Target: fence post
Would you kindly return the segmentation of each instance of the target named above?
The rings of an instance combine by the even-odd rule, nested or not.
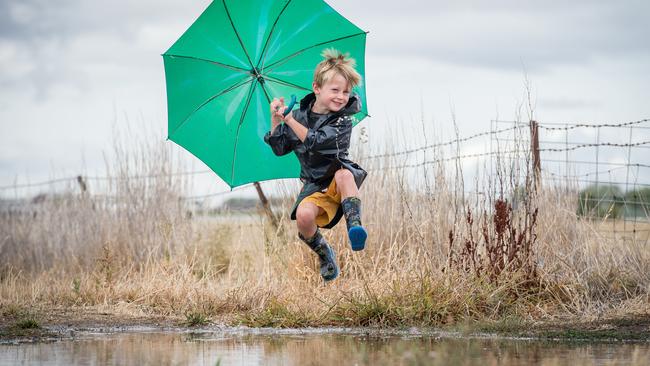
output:
[[[259,182],[254,182],[254,185],[257,191],[259,197],[262,204],[263,209],[270,220],[272,225],[277,229],[279,228],[279,224],[278,219],[272,210]]]
[[[79,175],[76,178],[78,184],[80,188],[82,195],[85,195],[87,192],[87,184],[83,176]]]
[[[531,120],[530,122],[531,146],[530,148],[532,156],[533,169],[533,173],[535,181],[535,188],[538,189],[541,181],[541,165],[540,158],[539,145],[538,122]]]

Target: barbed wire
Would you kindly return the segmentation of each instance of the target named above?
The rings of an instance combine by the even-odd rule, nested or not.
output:
[[[567,146],[572,145],[572,146],[579,145],[584,145],[591,144],[588,142],[578,142],[556,141],[550,141],[540,140],[539,143],[541,145],[548,144],[563,145]],[[500,142],[514,142],[523,143],[525,144],[530,143],[530,139],[523,138],[519,140],[513,139],[507,139],[503,138],[505,139],[499,139]],[[650,146],[635,146],[638,148],[646,149],[650,149]]]
[[[397,166],[393,166],[373,168],[367,169],[370,171],[377,171],[398,169],[407,168],[415,168],[442,162],[472,158],[485,157],[483,156],[506,155],[515,155],[519,154],[528,153],[527,151],[515,150],[509,151],[499,151],[479,153],[471,154],[459,155],[447,158],[442,158],[424,161],[420,163],[399,165]]]
[[[75,176],[48,180],[34,183],[30,183],[10,185],[0,186],[0,190],[4,190],[28,188],[43,186],[69,181],[78,181],[80,178],[86,181],[88,180],[105,181],[114,181],[136,179],[145,179],[165,177],[198,175],[212,173],[212,170],[201,170],[197,171],[159,174],[143,175],[136,175],[117,177],[112,177],[106,176],[102,177],[98,176],[89,176],[79,175]]]
[[[613,172],[614,171],[620,170],[628,168],[628,166],[622,166],[603,171],[599,171],[576,175],[577,174],[567,175],[559,174],[543,169],[542,170],[543,172],[551,175],[556,177],[568,179],[587,177],[593,175],[608,174]]]
[[[422,151],[434,148],[439,147],[465,142],[479,137],[498,134],[519,128],[516,126],[512,127],[494,131],[487,131],[480,133],[475,134],[464,138],[459,138],[445,142],[441,143],[436,143],[417,148],[407,150],[395,153],[387,153],[375,155],[368,156],[364,158],[368,160],[373,159],[387,157],[393,157],[413,153]]]
[[[642,142],[630,143],[612,143],[608,142],[598,143],[591,143],[583,144],[575,146],[562,148],[541,148],[537,150],[541,152],[547,151],[550,152],[563,152],[576,150],[581,148],[590,147],[598,147],[602,146],[617,147],[633,147],[650,144],[650,141],[640,141]]]
[[[49,180],[36,183],[19,184],[3,186],[0,186],[0,190],[15,189],[20,188],[24,188],[40,186],[49,185],[56,183],[75,180],[75,181],[79,178],[75,177],[70,177],[66,178],[62,178]]]
[[[83,180],[112,181],[135,179],[146,179],[162,177],[187,176],[213,173],[211,169],[195,171],[159,174],[125,176],[119,177],[86,176],[80,175],[70,177],[54,179],[33,183],[19,184],[0,186],[0,190],[4,190],[28,188],[50,185],[57,183]],[[462,143],[484,136],[493,136],[529,125],[528,123],[513,121],[494,121],[498,123],[515,123],[515,126],[498,130],[482,132],[462,138],[458,138],[444,142],[431,144],[421,147],[398,152],[373,155],[362,158],[362,160],[367,160],[388,157],[395,157],[427,150],[433,148]],[[461,155],[448,158],[430,160],[421,163],[382,168],[383,169],[413,168],[453,160],[486,156],[528,153],[520,151],[512,151],[506,152],[497,151],[493,152]],[[650,141],[642,141],[635,143],[586,143],[564,148],[543,148],[538,150],[542,152],[566,152],[588,147],[597,147],[601,146],[616,147],[645,147]],[[650,118],[636,121],[625,122],[616,124],[607,123],[603,124],[574,124],[570,126],[558,127],[550,127],[538,123],[539,128],[550,130],[567,130],[584,127],[589,128],[612,127],[623,127],[635,125],[650,121]],[[226,191],[209,195],[205,197],[223,195],[233,191]],[[650,167],[645,164],[626,164],[626,166]],[[542,159],[546,161],[552,160]]]
[[[557,163],[562,164],[572,164],[595,165],[617,166],[628,167],[643,167],[645,168],[650,167],[650,165],[637,163],[617,163],[607,162],[599,161],[601,162],[582,160],[570,160],[548,159],[542,159],[543,162]]]
[[[539,128],[551,131],[556,130],[570,130],[578,128],[613,128],[633,126],[647,122],[650,122],[650,119],[641,119],[643,120],[632,121],[613,124],[611,123],[592,124],[584,123],[538,123]],[[515,121],[497,120],[493,120],[493,122],[500,123],[514,124],[522,126],[529,126],[530,122]],[[566,125],[562,127],[548,127],[551,125]]]
[[[600,197],[591,197],[587,194],[586,197],[581,197],[579,201],[586,202],[612,203],[618,204],[641,205],[648,205],[649,202],[642,200],[629,200],[625,198],[625,196],[618,195],[614,195],[610,198]]]
[[[623,185],[627,182],[608,181],[598,180],[576,179],[573,181],[579,183],[600,184]],[[565,181],[567,180],[563,177],[542,177],[543,180],[554,181]],[[650,184],[636,182],[634,185],[636,187],[640,186],[641,187],[650,187]]]
[[[542,124],[538,124],[539,128],[551,131],[558,130],[570,130],[578,128],[611,128],[624,127],[636,125],[644,123],[650,121],[650,119],[644,119],[642,120],[626,122],[615,124],[606,123],[602,124],[583,124],[585,123],[571,125],[562,127],[549,127]]]
[[[194,196],[180,197],[179,199],[183,201],[195,200],[199,200],[209,198],[226,195],[235,192],[243,190],[250,188],[255,186],[252,184],[248,184],[246,185],[240,186],[228,191],[224,191],[210,194]]]
[[[182,196],[178,197],[178,201],[193,201],[204,200],[208,198],[212,198],[227,195],[236,192],[246,190],[255,186],[252,184],[248,184],[237,187],[230,190],[213,193],[209,194],[192,196]],[[125,196],[102,194],[103,193],[97,193],[93,194],[88,194],[87,198],[93,199],[97,199],[107,201],[117,201],[122,200],[126,198]],[[19,202],[9,202],[7,206],[10,208],[15,207],[31,206],[39,203],[40,202],[35,202],[33,198],[31,199],[24,198]]]
[[[137,175],[122,177],[117,177],[85,176],[81,175],[70,177],[49,180],[33,183],[0,186],[0,190],[18,189],[44,186],[67,181],[77,181],[80,177],[85,180],[104,180],[109,181],[118,180],[141,179],[147,179],[160,177],[183,176],[205,174],[212,173],[212,170],[201,170],[199,171],[184,172],[164,174]],[[487,131],[479,133],[463,138],[459,138],[445,142],[433,144],[414,149],[404,151],[395,153],[390,153],[375,155],[362,158],[367,160],[385,157],[391,157],[403,155],[415,152],[422,151],[433,148],[465,142],[479,137],[498,134],[519,128],[516,126],[495,131]]]
[[[119,180],[140,179],[144,179],[164,177],[185,176],[206,174],[214,172],[211,170],[200,170],[198,171],[181,172],[173,173],[156,174],[146,175],[133,175],[117,177],[111,177],[89,176],[81,176],[87,180]],[[76,177],[73,179],[77,179]]]

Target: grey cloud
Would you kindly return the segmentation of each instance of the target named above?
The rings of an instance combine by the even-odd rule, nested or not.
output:
[[[397,2],[378,1],[372,5],[365,16],[359,5],[349,7],[355,20],[364,28],[370,31],[370,41],[376,46],[367,52],[374,54],[402,54],[455,64],[501,69],[522,69],[522,62],[529,69],[535,71],[559,64],[588,62],[603,57],[634,57],[641,54],[650,54],[650,23],[645,19],[650,12],[650,3],[641,1],[612,2],[608,1],[575,1],[571,2],[549,1],[501,1],[419,2],[408,0]]]
[[[36,100],[46,99],[57,84],[76,88],[81,92],[93,83],[88,80],[102,75],[92,75],[90,70],[103,63],[128,64],[130,72],[138,73],[138,67],[148,67],[141,59],[149,52],[154,54],[165,50],[138,50],[138,34],[143,28],[153,24],[158,29],[187,26],[193,21],[208,2],[188,4],[176,1],[135,1],[119,0],[112,2],[91,2],[79,0],[9,0],[0,2],[0,66],[0,86],[5,90],[30,90]],[[96,44],[91,44],[89,40],[95,40]]]
[[[196,17],[203,9],[202,5],[208,5],[208,1],[187,3],[178,1],[161,1],[143,0],[139,1],[117,0],[109,2],[99,2],[79,0],[59,0],[55,1],[39,0],[7,0],[0,3],[0,38],[25,41],[41,38],[62,38],[73,37],[79,33],[96,31],[100,30],[112,33],[127,35],[143,24],[150,22],[174,22],[174,19]]]
[[[60,37],[74,32],[73,22],[65,21],[67,16],[74,13],[74,2],[71,0],[59,0],[55,2],[51,2],[39,0],[10,0],[0,3],[0,38],[12,40],[29,41],[35,38],[45,38]]]
[[[501,0],[489,1],[448,1],[390,0],[363,1],[331,0],[330,4],[370,33],[368,55],[395,55],[421,58],[458,65],[482,68],[520,70],[524,67],[531,72],[542,71],[554,65],[570,63],[579,64],[603,57],[632,57],[650,54],[650,24],[645,18],[650,12],[650,2],[638,0],[615,2],[606,0],[544,1]],[[110,43],[124,48],[114,52],[130,52],[137,57],[143,58],[142,53],[136,54],[134,37],[141,28],[151,24],[160,29],[176,27],[181,31],[190,24],[208,4],[209,0],[195,2],[143,0],[139,1],[121,0],[102,2],[78,0],[1,0],[0,5],[0,47],[7,42],[19,51],[10,60],[0,60],[0,87],[5,88],[33,88],[36,98],[45,98],[53,84],[63,83],[81,86],[88,77],[80,66],[82,61],[67,53],[81,54],[79,38],[94,35],[96,39],[116,41]],[[13,65],[30,66],[31,71],[23,73],[9,73]],[[130,68],[147,67],[132,58]],[[98,52],[99,45],[90,46],[93,52]]]

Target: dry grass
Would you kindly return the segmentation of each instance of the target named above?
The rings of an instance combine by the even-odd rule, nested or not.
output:
[[[593,224],[575,215],[576,195],[552,188],[533,189],[530,177],[503,167],[497,177],[486,177],[485,192],[525,192],[513,208],[511,195],[465,196],[456,171],[443,164],[426,167],[424,183],[410,184],[406,170],[381,168],[404,163],[389,159],[363,163],[372,172],[363,189],[363,218],[370,234],[366,251],[353,253],[348,245],[343,223],[325,235],[335,247],[341,269],[341,278],[325,286],[319,278],[315,256],[297,238],[295,224],[285,216],[296,192],[288,188],[280,230],[274,229],[262,215],[246,221],[196,220],[188,216],[180,198],[186,182],[173,174],[169,150],[154,144],[131,156],[118,145],[115,164],[107,168],[115,179],[106,196],[67,193],[37,204],[28,213],[4,214],[0,221],[0,307],[39,309],[61,307],[102,309],[113,314],[163,315],[191,322],[222,321],[259,326],[297,327],[334,325],[433,326],[511,319],[530,321],[568,317],[579,319],[649,313],[650,251],[643,242],[608,240]],[[134,174],[158,176],[147,180],[128,178]]]

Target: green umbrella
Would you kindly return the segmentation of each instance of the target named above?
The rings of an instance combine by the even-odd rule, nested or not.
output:
[[[213,2],[178,40],[163,54],[166,78],[168,106],[168,138],[180,145],[199,158],[232,187],[258,181],[299,176],[299,164],[294,154],[276,157],[262,139],[270,126],[269,102],[274,98],[295,94],[300,98],[312,91],[313,69],[321,59],[321,52],[326,48],[334,48],[353,57],[357,62],[357,70],[363,77],[366,33],[343,17],[322,0],[265,1],[261,0],[224,0]],[[364,84],[354,90],[362,98],[363,110],[355,116],[358,122],[367,115]]]

